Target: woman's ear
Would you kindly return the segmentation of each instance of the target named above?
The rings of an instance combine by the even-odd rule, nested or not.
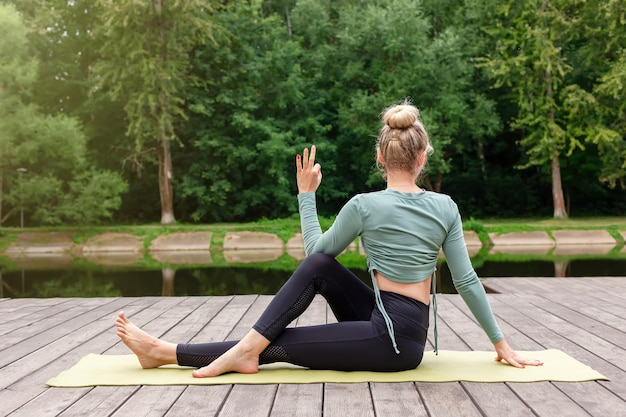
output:
[[[380,164],[384,165],[384,160],[381,153],[380,148],[377,148],[377,160]]]
[[[424,151],[418,156],[418,167],[423,167],[426,161],[427,153],[428,152]]]

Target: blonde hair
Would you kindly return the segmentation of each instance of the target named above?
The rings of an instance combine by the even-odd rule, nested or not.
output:
[[[384,165],[377,160],[377,166],[386,180],[387,170],[397,170],[406,171],[418,176],[423,166],[418,166],[417,160],[424,151],[429,156],[433,151],[427,132],[421,122],[418,109],[405,99],[401,104],[388,107],[382,114],[382,126],[377,139],[376,146],[380,151],[384,161]]]

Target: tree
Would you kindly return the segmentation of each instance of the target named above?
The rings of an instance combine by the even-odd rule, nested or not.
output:
[[[440,192],[444,176],[449,172],[453,160],[468,149],[476,149],[476,143],[495,133],[499,126],[498,116],[492,110],[493,102],[471,87],[475,71],[472,59],[472,51],[465,39],[465,33],[448,22],[444,24],[441,19],[426,15],[423,2],[412,0],[394,0],[373,2],[351,1],[338,5],[333,1],[324,6],[314,1],[300,1],[292,14],[294,35],[302,34],[304,41],[314,52],[313,57],[323,56],[322,75],[317,78],[330,84],[334,90],[333,99],[328,101],[337,107],[335,146],[337,150],[335,165],[342,166],[345,176],[341,183],[348,193],[364,191],[365,184],[375,189],[383,183],[377,172],[364,170],[374,159],[373,137],[379,129],[379,115],[383,108],[409,97],[420,108],[425,125],[431,136],[435,152],[430,159],[426,182],[429,188]],[[312,22],[314,16],[321,16],[320,21]]]
[[[275,14],[261,16],[259,2],[233,2],[215,17],[215,23],[226,29],[215,36],[221,46],[217,51],[205,44],[193,52],[192,70],[197,79],[203,81],[188,86],[185,92],[185,100],[188,105],[189,120],[181,129],[181,140],[186,147],[176,156],[178,163],[188,168],[176,181],[180,203],[185,205],[183,213],[195,221],[239,221],[253,218],[286,216],[297,210],[294,197],[295,183],[293,159],[296,153],[313,141],[322,148],[328,145],[325,135],[328,127],[323,123],[324,112],[319,104],[323,93],[314,90],[306,75],[302,65],[304,51],[296,40],[289,37],[288,29]]]
[[[558,118],[563,109],[563,92],[566,86],[566,76],[572,69],[563,53],[563,44],[571,33],[572,22],[567,7],[573,3],[569,0],[537,0],[521,3],[507,0],[499,4],[497,8],[498,13],[495,25],[486,29],[496,40],[496,50],[482,63],[491,70],[496,82],[496,87],[507,86],[514,92],[518,113],[512,126],[525,132],[525,137],[519,142],[527,151],[527,161],[521,167],[550,164],[553,201],[553,217],[558,218],[567,218],[561,178],[560,159],[564,151],[571,151],[577,144],[576,139],[566,133],[566,124]]]
[[[185,83],[193,84],[194,80],[188,76],[189,54],[195,46],[211,37],[213,29],[208,3],[200,0],[152,0],[141,2],[130,0],[97,0],[102,9],[100,26],[96,29],[103,40],[96,72],[100,82],[100,87],[115,99],[124,102],[128,123],[126,134],[134,140],[134,152],[128,158],[140,171],[144,160],[152,161],[157,155],[159,187],[161,206],[161,224],[169,224],[175,222],[172,184],[173,174],[171,143],[177,140],[175,125],[178,119],[185,118],[184,103],[180,93]]]
[[[0,5],[0,103],[0,162],[0,205],[4,201],[11,207],[8,212],[0,215],[0,223],[3,223],[19,209],[27,211],[34,222],[42,224],[58,224],[62,222],[91,223],[111,216],[120,203],[119,195],[126,190],[126,185],[118,174],[94,169],[86,156],[86,138],[78,121],[63,114],[45,116],[35,104],[28,103],[38,74],[38,61],[32,57],[32,47],[27,40],[27,30],[19,14],[13,6]],[[8,192],[2,193],[6,176],[9,187]]]
[[[594,95],[597,99],[599,110],[593,114],[597,126],[593,131],[593,137],[592,142],[598,146],[603,162],[600,180],[607,183],[612,187],[619,183],[622,190],[626,189],[626,51],[624,47],[626,43],[626,10],[622,2],[615,0],[600,1],[598,5],[589,5],[589,27],[593,28],[591,37],[605,42],[593,42],[600,47],[596,50],[602,54],[597,60],[605,62],[609,65],[599,77],[599,82],[594,87]]]

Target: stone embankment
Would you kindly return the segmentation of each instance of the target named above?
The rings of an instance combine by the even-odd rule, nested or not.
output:
[[[47,265],[57,257],[81,257],[94,262],[106,264],[133,263],[147,253],[157,261],[169,264],[211,264],[212,232],[178,232],[160,236],[147,244],[138,236],[127,233],[105,233],[95,236],[80,244],[74,242],[71,234],[62,232],[25,232],[9,245],[4,254],[17,261],[21,258],[42,258]],[[489,234],[491,253],[527,254],[545,254],[549,253],[566,255],[587,254],[605,254],[620,244],[606,230],[553,230],[550,235],[542,231]],[[286,253],[297,259],[304,258],[302,236],[298,233],[286,242],[270,232],[226,232],[221,248],[213,248],[222,252],[226,261],[230,263],[260,262],[274,260]],[[470,255],[474,255],[482,248],[482,244],[474,231],[465,231],[465,239]],[[359,244],[355,241],[348,250],[363,252]],[[621,235],[626,241],[626,231],[621,231]],[[626,247],[622,247],[622,252],[626,253]]]

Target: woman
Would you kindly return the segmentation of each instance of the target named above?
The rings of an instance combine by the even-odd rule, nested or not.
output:
[[[121,312],[116,319],[117,334],[137,356],[144,369],[169,364],[198,367],[192,374],[196,377],[216,376],[228,372],[253,373],[258,371],[259,364],[283,361],[315,369],[393,371],[413,369],[422,361],[427,335],[431,284],[440,248],[444,251],[456,288],[494,345],[497,361],[503,360],[516,367],[543,364],[538,360],[520,357],[505,341],[493,315],[484,290],[470,262],[464,241],[461,220],[457,206],[448,196],[422,190],[416,182],[432,150],[428,136],[420,121],[418,109],[406,101],[386,110],[383,115],[383,124],[377,140],[377,162],[387,182],[385,190],[355,196],[342,208],[331,228],[323,234],[316,213],[315,193],[322,180],[321,166],[315,162],[316,150],[314,146],[296,157],[298,196],[302,231],[307,257],[273,299],[252,329],[239,341],[198,344],[174,344],[152,337],[137,327]],[[373,284],[373,290],[334,259],[357,237],[361,238]],[[325,297],[337,319],[337,323],[309,327],[286,328],[289,323],[305,311],[317,292]]]

